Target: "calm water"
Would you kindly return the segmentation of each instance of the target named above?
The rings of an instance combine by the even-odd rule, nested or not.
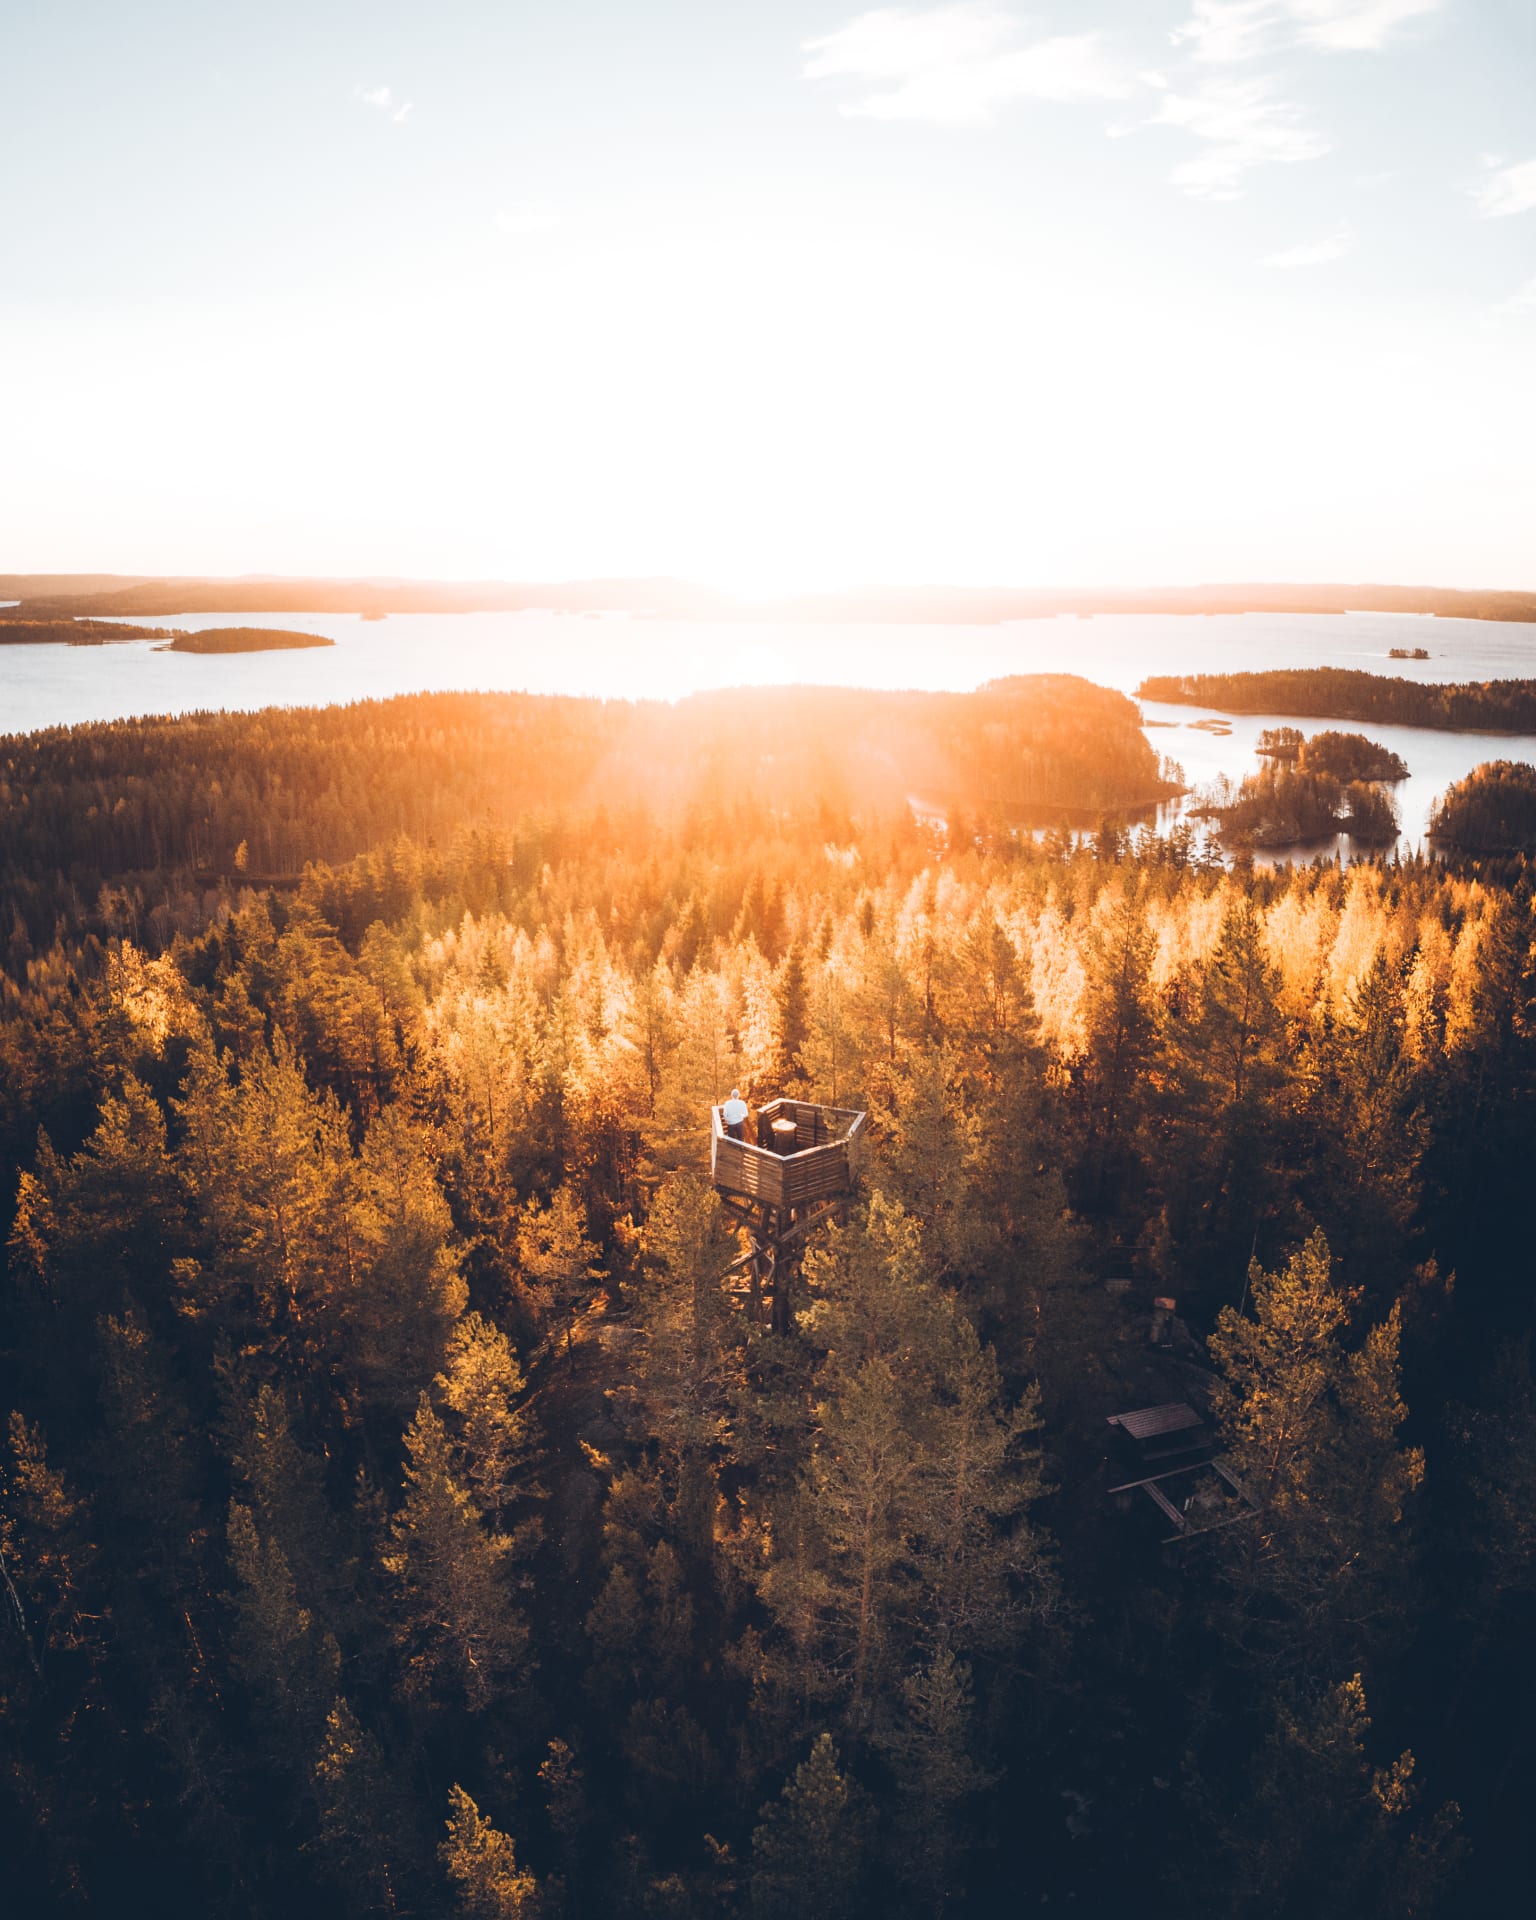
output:
[[[961,691],[1008,672],[1070,671],[1131,693],[1145,674],[1335,665],[1434,681],[1536,676],[1536,625],[1385,615],[1106,616],[955,626],[698,622],[532,612],[393,616],[380,622],[333,614],[244,615],[254,624],[322,632],[338,643],[330,649],[218,657],[166,653],[138,640],[106,647],[0,646],[0,733],[141,714],[319,704],[417,691],[481,689],[674,699],[707,687],[804,682]],[[1405,847],[1419,844],[1435,796],[1482,760],[1499,757],[1536,761],[1536,737],[1467,735],[1374,725],[1360,729],[1403,755],[1412,776],[1395,788]],[[1181,762],[1192,784],[1253,771],[1256,734],[1288,715],[1232,717],[1225,738],[1192,727],[1203,711],[1146,704],[1149,738],[1156,749]],[[162,623],[192,629],[236,623],[242,615],[183,614]],[[1391,661],[1390,647],[1427,646],[1428,661]],[[1299,721],[1305,733],[1329,723]]]

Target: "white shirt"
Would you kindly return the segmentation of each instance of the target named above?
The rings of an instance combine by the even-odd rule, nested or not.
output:
[[[739,1098],[732,1098],[725,1103],[722,1112],[723,1121],[728,1127],[744,1123],[748,1116],[749,1110],[747,1103]]]

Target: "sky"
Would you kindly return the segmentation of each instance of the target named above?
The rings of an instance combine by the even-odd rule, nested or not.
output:
[[[246,572],[528,580],[671,574],[753,593],[879,583],[1114,586],[1255,579],[1536,587],[1536,6],[1525,0],[1059,0],[869,8],[805,0],[0,0],[0,571]]]

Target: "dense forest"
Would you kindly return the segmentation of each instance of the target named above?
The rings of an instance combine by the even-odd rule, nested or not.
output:
[[[1229,673],[1148,676],[1137,689],[1140,699],[1205,706],[1231,713],[1279,712],[1299,716],[1397,724],[1453,731],[1536,732],[1536,680],[1428,684],[1354,669],[1314,668]]]
[[[1528,870],[1414,862],[1260,872],[1190,860],[1186,842],[1012,827],[1118,700],[1056,682],[935,704],[769,693],[650,708],[469,696],[58,731],[0,745],[5,951],[1,1030],[0,1821],[11,1897],[26,1914],[751,1917],[1141,1910],[1243,1915],[1482,1915],[1522,1898],[1536,1754],[1536,1416],[1527,1192],[1536,1134],[1536,961]],[[868,1150],[848,1212],[804,1248],[781,1331],[730,1273],[741,1247],[708,1182],[709,1105],[737,1085],[755,1105],[785,1091],[870,1114]],[[1239,1522],[1172,1545],[1108,1498],[1107,1416],[1182,1399],[1213,1422],[1247,1503]],[[1156,776],[1126,743],[1092,790]]]
[[[1395,782],[1408,777],[1409,768],[1400,755],[1360,734],[1325,730],[1300,743],[1296,756],[1298,771],[1331,777],[1342,781]]]
[[[658,818],[699,849],[769,836],[804,851],[914,834],[913,800],[960,837],[1021,822],[1096,821],[1102,813],[1160,799],[1172,785],[1141,731],[1132,701],[1069,675],[999,681],[973,695],[881,694],[836,690],[699,695],[676,706],[521,695],[430,694],[336,707],[124,721],[0,738],[0,943],[0,957],[13,978],[59,926],[85,928],[108,886],[129,931],[161,940],[202,926],[220,876],[296,876],[308,861],[338,862],[404,834],[426,849],[466,845],[483,827],[520,821],[510,858],[521,881],[559,858],[576,828],[641,844]]]
[[[1497,761],[1481,764],[1462,780],[1454,783],[1439,800],[1430,823],[1430,833],[1440,842],[1479,854],[1536,851],[1536,769],[1525,763]]]

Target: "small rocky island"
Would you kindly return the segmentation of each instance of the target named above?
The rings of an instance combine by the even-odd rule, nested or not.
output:
[[[1317,842],[1341,830],[1363,845],[1386,845],[1396,836],[1399,824],[1395,807],[1384,786],[1406,779],[1409,770],[1399,755],[1360,734],[1325,731],[1305,740],[1299,729],[1283,726],[1263,730],[1256,748],[1264,764],[1234,791],[1215,792],[1195,813],[1218,820],[1224,840],[1233,848],[1275,848]]]
[[[331,638],[318,634],[280,629],[232,627],[207,629],[200,631],[177,631],[162,651],[204,654],[222,654],[327,647],[335,645]]]

